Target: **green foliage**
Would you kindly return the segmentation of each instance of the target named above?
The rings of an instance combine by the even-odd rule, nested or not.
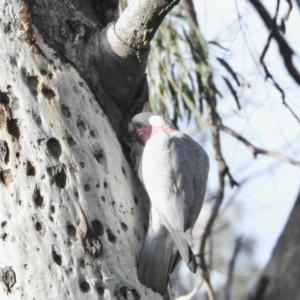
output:
[[[201,116],[207,104],[216,112],[216,96],[221,95],[214,84],[212,70],[209,64],[209,57],[208,44],[197,26],[190,20],[184,17],[182,9],[176,13],[170,13],[160,27],[152,43],[152,47],[148,65],[150,104],[150,111],[171,117],[175,123],[183,115],[187,116],[189,122],[192,116],[200,129],[202,127]],[[238,76],[226,61],[219,57],[215,60],[220,63],[239,87],[240,84]],[[226,85],[233,96],[239,109],[240,107],[238,96],[233,85],[227,78],[223,77]],[[218,47],[225,51],[227,50],[215,41],[209,43]]]

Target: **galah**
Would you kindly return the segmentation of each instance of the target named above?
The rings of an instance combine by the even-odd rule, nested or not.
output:
[[[138,266],[138,277],[141,283],[162,295],[167,287],[171,265],[174,241],[181,257],[191,271],[196,273],[196,261],[189,244],[192,242],[192,230],[201,209],[205,193],[209,168],[209,159],[203,148],[189,136],[179,131],[167,120],[160,116],[146,112],[135,115],[130,125],[137,141],[144,146],[142,156],[137,161],[138,174],[150,198],[151,206],[148,231],[142,249]]]

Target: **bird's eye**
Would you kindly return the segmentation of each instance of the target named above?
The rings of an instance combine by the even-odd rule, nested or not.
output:
[[[142,127],[142,123],[141,122],[137,122],[136,125],[137,128],[141,128]]]

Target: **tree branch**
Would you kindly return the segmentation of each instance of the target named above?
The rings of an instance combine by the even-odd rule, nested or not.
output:
[[[248,147],[253,154],[256,159],[257,155],[262,154],[276,159],[290,164],[300,168],[300,162],[292,159],[280,153],[272,151],[270,151],[260,148],[256,147],[253,145],[246,139],[231,129],[223,125],[219,125],[218,128],[223,131],[239,140],[241,142],[247,147]]]
[[[189,18],[199,27],[197,19],[197,15],[195,10],[194,7],[193,0],[182,0],[182,6],[185,12],[187,18]]]
[[[292,63],[292,59],[293,51],[287,44],[280,33],[277,26],[276,21],[278,14],[279,10],[280,0],[277,0],[276,11],[274,18],[272,20],[268,13],[259,1],[256,1],[260,4],[256,7],[259,13],[261,12],[264,18],[269,18],[270,24],[270,33],[266,44],[264,48],[260,57],[260,62],[264,70],[266,75],[266,79],[270,79],[273,83],[275,87],[281,94],[282,102],[297,120],[300,124],[300,120],[299,118],[287,103],[285,100],[285,94],[283,90],[273,76],[269,70],[264,60],[266,54],[269,48],[272,39],[277,37],[277,40],[283,40],[283,46],[280,46],[282,44],[279,44],[279,47],[281,54],[282,55],[286,65],[290,66]],[[292,6],[290,6],[285,16],[282,20],[283,23],[288,17]],[[285,59],[284,54],[291,56]],[[289,52],[285,53],[285,52],[289,47]],[[290,58],[290,62],[288,64],[287,62]],[[298,73],[299,77],[300,80],[300,74]],[[294,67],[294,71],[297,71]],[[267,20],[263,19],[265,22]],[[291,5],[289,1],[288,1],[290,5]]]
[[[234,250],[229,266],[229,273],[227,283],[225,287],[225,300],[229,300],[232,298],[230,297],[232,286],[234,270],[234,267],[237,256],[242,244],[242,237],[238,237],[235,242],[235,246]]]
[[[280,53],[283,59],[286,68],[289,73],[296,83],[300,85],[300,75],[294,64],[292,60],[294,53],[293,49],[290,47],[282,35],[276,25],[273,30],[273,34],[272,35],[278,45]],[[266,9],[263,5],[259,0],[249,0],[250,3],[254,6],[261,18],[265,25],[268,29],[272,28],[272,25],[273,21],[270,15]]]
[[[117,22],[115,26],[116,33],[123,42],[130,47],[137,50],[143,50],[148,49],[150,43],[159,26],[163,20],[165,16],[173,7],[179,3],[179,0],[165,0],[161,1],[155,0],[140,0],[138,1],[132,1],[124,11]]]

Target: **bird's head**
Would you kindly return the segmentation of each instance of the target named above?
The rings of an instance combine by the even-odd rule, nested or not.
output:
[[[134,134],[137,141],[144,146],[150,138],[155,134],[161,132],[170,132],[177,131],[170,121],[168,121],[162,117],[148,112],[143,112],[145,113],[140,113],[134,116],[131,121],[129,125],[129,132]]]

